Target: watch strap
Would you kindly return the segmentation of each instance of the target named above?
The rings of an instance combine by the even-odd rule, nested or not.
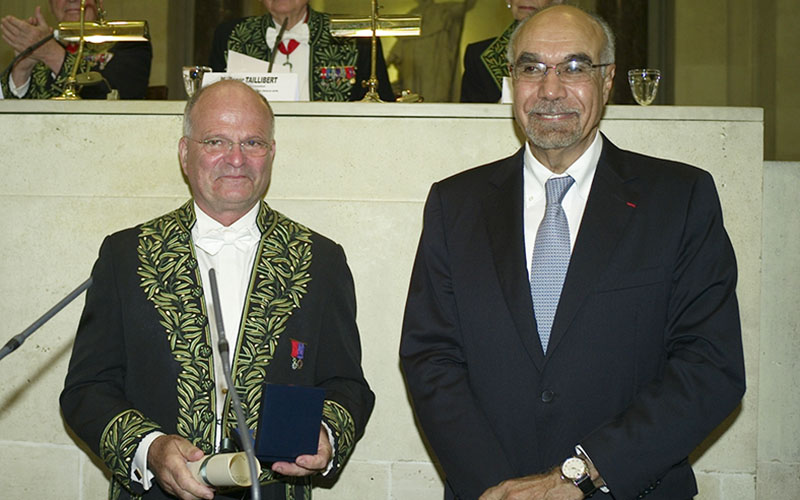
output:
[[[589,475],[586,475],[572,482],[583,492],[585,498],[589,496],[595,492],[597,488]]]

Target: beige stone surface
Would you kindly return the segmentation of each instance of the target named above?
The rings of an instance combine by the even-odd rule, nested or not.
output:
[[[390,467],[389,462],[365,462],[354,459],[349,461],[339,480],[332,488],[326,487],[315,487],[313,494],[315,500],[327,500],[356,499],[360,498],[380,500],[388,497],[388,492],[391,486]]]
[[[274,107],[278,115],[277,156],[268,201],[279,210],[343,244],[354,276],[366,374],[377,396],[375,412],[343,476],[332,489],[320,489],[317,498],[379,499],[440,498],[440,480],[414,421],[396,356],[406,291],[421,223],[422,205],[431,183],[458,171],[513,153],[520,146],[508,106],[409,105],[375,106],[352,104],[282,103]],[[180,136],[182,103],[20,103],[0,102],[0,130],[9,145],[0,172],[5,182],[0,185],[0,234],[4,259],[0,260],[0,317],[6,318],[10,336],[18,332],[88,275],[104,235],[150,218],[178,206],[189,194],[177,163],[176,142]],[[709,170],[715,176],[740,268],[739,294],[743,323],[749,388],[741,410],[697,451],[692,459],[701,475],[701,498],[722,500],[729,488],[743,492],[741,498],[755,498],[735,482],[756,474],[756,451],[764,433],[775,432],[758,421],[786,424],[797,409],[797,400],[776,401],[765,416],[759,413],[759,338],[762,326],[761,267],[761,114],[758,109],[610,107],[601,128],[620,146],[691,163]],[[0,440],[19,440],[12,429],[28,426],[31,435],[22,444],[34,448],[55,445],[81,456],[61,421],[57,404],[82,299],[63,312],[0,365],[7,381],[0,389]],[[106,481],[95,463],[85,458],[71,480],[82,485],[84,498],[103,497]],[[10,476],[10,488],[25,488],[24,483]],[[3,446],[0,461],[14,458]]]
[[[81,458],[79,450],[69,446],[47,445],[35,445],[22,441],[14,441],[0,440],[0,484],[3,499],[34,499],[67,500],[82,499],[82,485],[80,481]],[[26,426],[17,428],[17,436],[24,438],[31,434]]]
[[[797,389],[800,384],[800,311],[796,305],[800,286],[800,212],[797,208],[797,194],[800,190],[800,162],[766,162],[764,170],[764,210],[762,324],[759,412],[758,470],[757,491],[759,500],[778,498],[795,498],[800,484],[800,394]]]
[[[788,499],[795,499],[798,495],[798,484],[800,484],[800,464],[797,463],[787,464],[775,462],[773,463],[759,463],[759,474],[756,483],[756,487],[758,494],[756,498],[759,500]]]
[[[694,498],[697,500],[712,500],[716,499],[733,500],[749,500],[755,498],[755,476],[752,474],[728,474],[722,473],[697,471],[697,479],[699,494]]]
[[[420,462],[399,462],[392,465],[392,487],[390,500],[440,500],[442,497],[442,487],[436,470],[432,464]]]

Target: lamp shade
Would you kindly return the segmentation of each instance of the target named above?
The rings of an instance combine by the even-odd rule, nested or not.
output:
[[[376,32],[376,36],[420,36],[421,16],[381,16],[378,20]],[[372,37],[372,20],[369,16],[348,18],[332,16],[330,20],[331,34],[336,37]]]
[[[92,22],[84,22],[83,37],[87,43],[96,43],[132,41],[146,41],[150,39],[148,21],[109,21],[104,23]],[[81,37],[81,22],[62,22],[54,32],[55,38],[63,42],[79,42]]]

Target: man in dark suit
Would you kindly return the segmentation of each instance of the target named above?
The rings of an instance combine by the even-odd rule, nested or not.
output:
[[[524,21],[510,41],[515,116],[528,141],[514,156],[458,174],[433,186],[426,205],[424,225],[409,289],[400,353],[416,415],[446,476],[446,497],[465,499],[543,499],[617,498],[689,499],[698,491],[687,456],[738,405],[745,388],[741,333],[735,290],[737,264],[723,224],[719,200],[710,175],[698,168],[620,150],[597,131],[615,74],[613,36],[606,23],[572,6],[553,6]]]
[[[232,377],[241,400],[248,428],[257,434],[264,382],[320,387],[326,390],[317,455],[300,455],[295,461],[267,464],[261,471],[262,496],[266,499],[310,499],[312,474],[337,474],[363,432],[375,400],[362,374],[352,278],[341,246],[271,209],[262,199],[268,187],[275,150],[273,113],[265,99],[241,82],[223,81],[200,90],[187,104],[179,150],[180,162],[194,198],[174,211],[133,228],[113,234],[105,239],[92,274],[94,283],[88,292],[60,402],[66,422],[112,472],[109,498],[241,498],[242,491],[227,497],[194,479],[185,463],[218,451],[224,439],[233,437],[236,420],[217,347],[218,335],[209,284],[209,269],[216,269],[222,320],[231,350]]]

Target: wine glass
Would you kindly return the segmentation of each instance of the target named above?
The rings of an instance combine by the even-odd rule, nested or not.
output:
[[[184,87],[187,95],[191,98],[197,90],[201,87],[204,73],[212,72],[212,68],[204,66],[184,66],[182,69],[183,75]]]
[[[657,69],[632,69],[628,71],[628,81],[634,98],[637,103],[643,106],[651,104],[655,98],[657,93],[659,82],[661,78],[661,72]]]

